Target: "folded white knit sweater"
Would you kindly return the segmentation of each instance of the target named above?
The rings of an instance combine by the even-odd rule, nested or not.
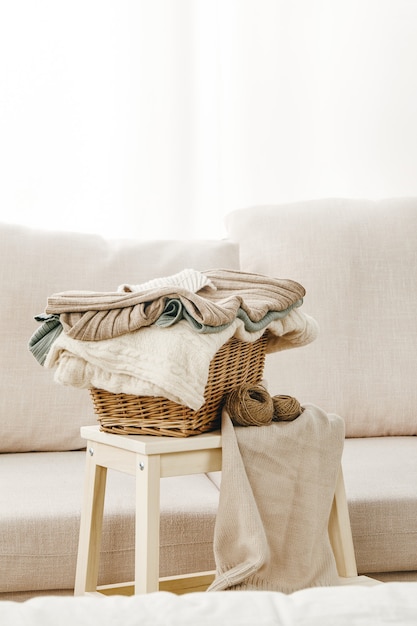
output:
[[[204,404],[204,391],[207,382],[210,362],[219,348],[233,336],[244,341],[255,341],[263,334],[264,330],[248,333],[239,318],[221,332],[207,335],[194,332],[185,320],[167,329],[154,325],[110,339],[98,341],[86,341],[73,339],[62,332],[52,345],[45,362],[45,368],[55,368],[54,379],[61,384],[82,388],[96,387],[114,393],[165,397],[175,402],[197,410]],[[318,329],[316,321],[298,309],[294,309],[283,319],[273,321],[268,327],[270,332],[266,351],[276,351],[304,345],[316,339]]]

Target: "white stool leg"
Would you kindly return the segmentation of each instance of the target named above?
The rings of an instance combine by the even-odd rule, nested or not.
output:
[[[107,468],[97,465],[94,456],[94,443],[88,441],[87,450],[84,493],[84,497],[82,505],[78,553],[74,594],[81,595],[87,592],[96,591],[97,587],[104,503],[107,472]]]
[[[136,532],[135,549],[135,594],[159,591],[159,545],[160,517],[160,455],[145,455],[137,454],[136,483]]]
[[[342,470],[340,466],[329,523],[329,535],[335,558],[339,576],[346,578],[357,577],[357,568],[351,529],[347,502]]]

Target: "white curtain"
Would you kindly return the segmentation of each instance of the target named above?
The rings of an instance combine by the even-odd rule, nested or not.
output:
[[[410,0],[64,0],[0,0],[0,220],[33,225],[98,232],[107,236],[153,238],[223,237],[223,215],[242,206],[330,196],[375,197],[417,195],[417,2]]]

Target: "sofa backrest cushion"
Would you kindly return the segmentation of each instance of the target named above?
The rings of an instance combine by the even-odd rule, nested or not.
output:
[[[302,401],[315,403],[327,411],[337,413],[345,419],[347,436],[417,435],[417,316],[417,198],[376,201],[330,199],[238,210],[230,214],[226,221],[230,237],[240,244],[241,269],[297,280],[306,288],[303,309],[318,321],[320,332],[315,342],[301,349],[277,353],[268,357],[265,371],[271,392],[292,395]]]
[[[29,339],[40,326],[33,317],[44,311],[47,299],[53,293],[70,290],[114,291],[122,283],[137,284],[153,278],[170,275],[186,268],[202,270],[224,267],[238,270],[238,246],[228,241],[159,241],[107,240],[94,235],[36,230],[14,225],[0,224],[1,258],[0,273],[3,322],[0,329],[0,452],[60,450],[78,449],[85,444],[79,435],[79,426],[97,423],[89,391],[61,386],[53,381],[53,372],[42,367],[28,350]]]

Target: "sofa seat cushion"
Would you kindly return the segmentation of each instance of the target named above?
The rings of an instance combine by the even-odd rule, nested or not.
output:
[[[377,437],[346,439],[343,455],[343,469],[353,537],[359,573],[396,572],[417,570],[417,437]]]
[[[310,402],[346,419],[346,436],[417,435],[417,386],[415,380],[417,345],[415,314],[417,307],[416,273],[417,269],[417,198],[374,201],[354,199],[329,199],[272,206],[256,207],[233,212],[227,218],[228,231],[232,239],[240,244],[241,270],[261,273],[280,278],[293,278],[307,289],[302,309],[318,322],[320,330],[317,340],[304,348],[269,355],[265,370],[271,393],[294,395],[303,403]]]
[[[0,329],[0,367],[2,374],[0,382],[0,417],[1,427],[0,452],[52,451],[82,448],[84,444],[79,433],[80,426],[97,423],[88,391],[60,385],[53,381],[53,372],[42,368],[28,349],[28,342],[40,325],[33,317],[45,310],[48,296],[57,292],[73,290],[112,291],[124,283],[139,284],[153,278],[171,275],[187,267],[199,270],[218,268],[239,269],[237,245],[227,241],[163,241],[108,240],[95,235],[46,231],[5,224],[0,224],[0,239],[2,247],[2,262],[0,266],[3,323]]]
[[[379,437],[377,438],[353,438],[345,440],[342,462],[345,485],[358,570],[360,574],[381,574],[381,580],[417,580],[417,437]],[[221,472],[212,472],[207,475],[220,491],[221,479]]]
[[[13,591],[73,589],[74,583],[84,477],[85,451],[0,454],[0,594]],[[212,544],[219,491],[205,474],[161,479],[161,492],[160,575],[165,576],[215,569]],[[135,491],[134,476],[108,470],[99,579],[99,585],[134,580],[134,535]]]

